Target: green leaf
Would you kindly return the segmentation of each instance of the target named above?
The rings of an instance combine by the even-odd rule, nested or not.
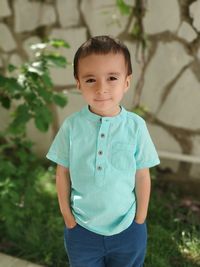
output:
[[[29,107],[25,104],[21,104],[23,105],[19,105],[13,115],[14,115],[14,119],[10,125],[9,130],[14,134],[21,134],[25,132],[25,127],[26,123],[30,120],[31,116],[30,112],[29,111]]]
[[[18,93],[14,94],[13,98],[14,96],[14,99],[19,99],[23,96],[21,95],[23,94]]]
[[[70,48],[70,45],[68,43],[61,39],[53,39],[49,41],[49,44],[56,48],[62,47],[69,48]]]
[[[50,55],[45,55],[45,58],[51,63],[55,66],[60,67],[66,67],[67,63],[67,62],[66,58],[60,55],[56,54],[48,54]]]
[[[48,72],[44,73],[41,77],[42,81],[43,81],[45,86],[48,88],[52,88],[53,87],[53,83],[51,77],[46,73]]]
[[[20,91],[24,89],[18,82],[16,78],[8,78],[7,81],[6,85],[9,90],[10,91],[14,91],[18,90]]]
[[[131,13],[131,9],[132,7],[128,5],[123,1],[125,0],[116,0],[116,4],[119,9],[121,14],[124,15],[129,15]]]
[[[16,121],[12,121],[9,126],[8,129],[9,134],[14,135],[22,135],[25,131],[25,125],[21,126],[22,125],[18,125],[14,122]]]
[[[38,101],[37,97],[38,97],[34,91],[29,91],[27,92],[26,93],[25,98],[29,105],[32,106],[34,102],[34,101]]]
[[[37,128],[43,132],[46,132],[48,129],[49,125],[52,121],[53,118],[51,113],[47,108],[46,106],[40,106],[42,107],[37,107],[35,115],[35,124]]]
[[[21,104],[23,105],[18,106],[15,113],[16,122],[20,124],[24,124],[30,119],[29,108],[26,104]]]
[[[9,97],[7,96],[0,96],[0,101],[3,107],[7,109],[9,109],[11,104],[11,101]]]
[[[42,74],[40,75],[37,73],[33,71],[29,72],[30,71],[27,71],[26,76],[26,85],[25,83],[24,87],[26,90],[30,87],[34,87],[37,85],[35,84],[39,82],[38,81],[40,78]]]
[[[23,89],[22,85],[21,87],[16,78],[8,78],[1,75],[0,76],[0,87],[4,89],[4,90],[9,92],[12,93],[17,90],[23,90]]]
[[[53,93],[49,91],[45,88],[40,86],[38,86],[37,89],[39,96],[41,96],[47,103],[51,102],[52,94]]]
[[[0,87],[2,87],[2,88],[6,86],[7,78],[1,75],[0,76]]]
[[[10,73],[17,69],[17,67],[15,65],[11,64],[8,65],[8,70]]]
[[[53,96],[53,100],[58,106],[63,107],[67,104],[67,100],[66,96],[65,96],[62,94],[54,94]]]

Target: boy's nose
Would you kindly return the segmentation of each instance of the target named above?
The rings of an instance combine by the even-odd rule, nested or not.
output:
[[[106,86],[104,82],[100,82],[97,84],[97,88],[96,93],[101,94],[108,92],[107,91]]]

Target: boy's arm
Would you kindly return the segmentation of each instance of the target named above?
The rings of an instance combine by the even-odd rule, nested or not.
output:
[[[147,168],[143,169],[140,169],[136,171],[136,182],[135,186],[136,198],[137,208],[136,212],[135,221],[140,224],[141,224],[145,221],[147,214],[149,201],[150,195],[151,182],[150,177],[149,169]]]
[[[60,165],[57,165],[56,174],[56,185],[60,210],[62,214],[64,220],[67,227],[68,228],[73,228],[77,224],[73,215],[71,211],[70,204],[71,184],[69,169],[64,167]]]

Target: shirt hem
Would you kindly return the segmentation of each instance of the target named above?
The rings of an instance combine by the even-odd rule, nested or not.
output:
[[[110,236],[114,235],[119,234],[125,230],[129,227],[130,227],[130,226],[132,223],[134,219],[133,217],[133,219],[129,225],[124,229],[120,231],[114,232],[116,233],[108,234],[104,233],[100,231],[92,230],[91,228],[87,227],[81,222],[77,219],[75,217],[76,222],[81,226],[86,229],[94,233],[105,236]]]
[[[155,162],[154,162],[141,165],[138,166],[137,165],[136,170],[145,168],[149,168],[154,167],[160,164],[160,160],[159,160]]]
[[[65,168],[69,168],[69,164],[68,166],[66,163],[59,159],[51,155],[46,155],[46,158],[54,162],[55,163],[56,163],[65,167]]]

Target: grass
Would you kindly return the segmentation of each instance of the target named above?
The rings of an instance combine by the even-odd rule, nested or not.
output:
[[[199,201],[190,196],[185,195],[176,184],[167,180],[162,181],[162,178],[156,178],[153,182],[148,221],[148,249],[144,267],[195,267],[200,266],[200,231],[199,220],[200,216]],[[196,209],[194,208],[196,204]]]
[[[2,209],[5,214],[1,214],[0,225],[0,230],[1,238],[0,243],[1,251],[50,267],[67,267],[68,265],[63,243],[63,221],[60,214],[55,189],[54,171],[51,167],[48,171],[41,169],[31,183],[31,185],[26,191],[25,205],[14,209],[4,203],[4,209]],[[163,181],[161,177],[152,179],[152,191],[148,218],[147,222],[148,226],[148,245],[146,258],[144,267],[195,267],[200,266],[200,237],[199,216],[200,212],[198,199],[186,195],[180,191],[180,187],[175,185],[173,182]]]

